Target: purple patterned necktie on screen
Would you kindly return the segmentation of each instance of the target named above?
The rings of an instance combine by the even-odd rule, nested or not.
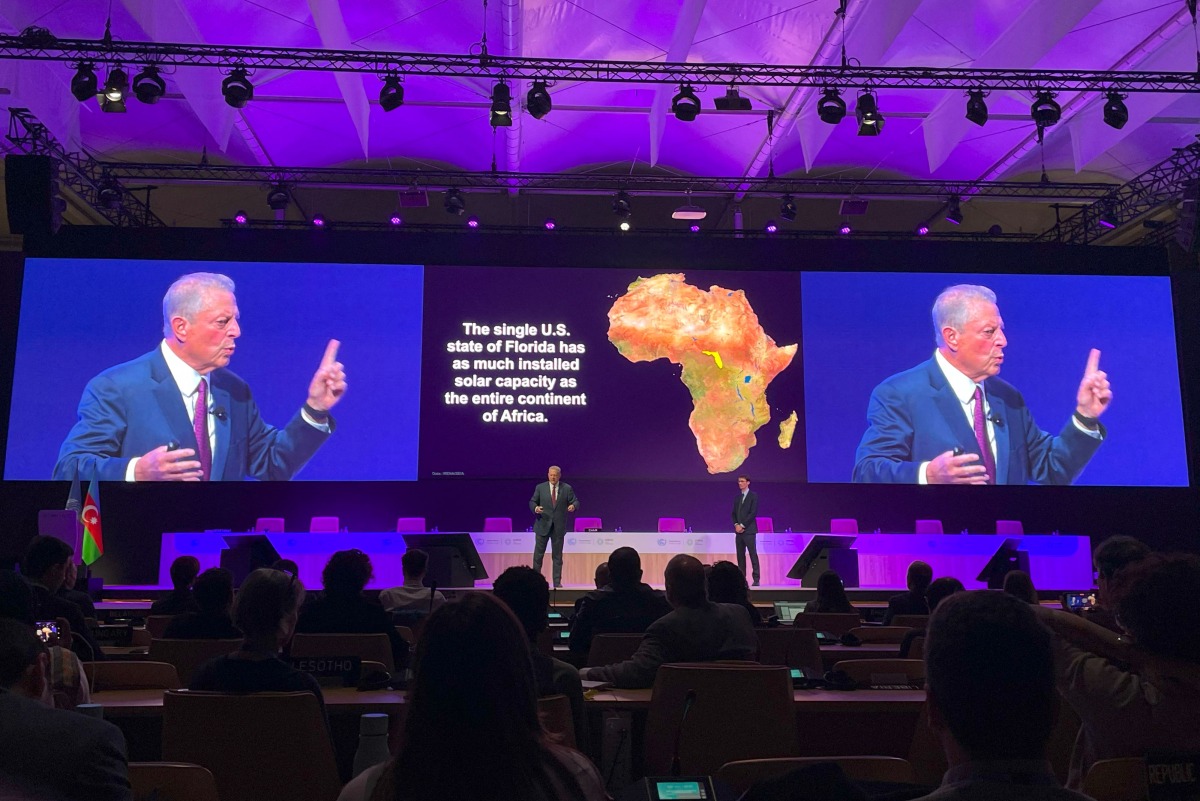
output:
[[[551,487],[551,505],[552,507],[556,506],[556,500],[557,496],[556,489],[556,485],[552,484]]]
[[[208,429],[208,414],[206,381],[201,379],[197,391],[194,419],[194,430],[197,447],[196,453],[201,466],[203,481],[210,481],[212,457]]]
[[[980,453],[988,478],[988,484],[996,484],[996,466],[987,431],[984,410],[984,401],[981,385],[976,385],[975,395],[974,426],[976,439],[980,449]]]

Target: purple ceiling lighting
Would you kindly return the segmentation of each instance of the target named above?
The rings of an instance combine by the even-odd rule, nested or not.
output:
[[[847,223],[843,223],[839,229],[839,234],[844,235],[848,235],[852,233],[852,227]]]
[[[398,213],[393,213],[389,219],[389,223],[393,226],[400,226],[403,224],[403,220]]]
[[[547,218],[544,222],[544,228],[547,230],[552,231],[556,229],[556,221],[552,218]]]
[[[689,225],[690,232],[694,233],[698,233],[701,229],[700,225],[696,224]]]
[[[922,224],[917,228],[915,232],[917,236],[925,236],[929,234],[930,230],[927,225]]]
[[[326,220],[324,216],[320,214],[315,214],[311,221],[312,225],[317,228],[324,228],[326,224]]]
[[[239,210],[234,217],[234,222],[238,225],[246,225],[248,221],[248,217],[245,211]]]
[[[472,214],[467,220],[466,224],[468,228],[473,229],[478,229],[480,226],[480,221],[478,217]]]
[[[778,226],[775,220],[769,220],[766,225],[764,229],[766,233],[771,234],[775,234],[778,230]]]

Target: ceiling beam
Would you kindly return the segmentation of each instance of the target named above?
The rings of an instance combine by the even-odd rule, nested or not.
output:
[[[357,134],[363,156],[368,157],[369,122],[370,108],[361,75],[338,71],[334,76]],[[340,6],[339,0],[308,0],[308,5],[322,43],[325,47],[341,50],[350,50],[351,41]]]
[[[692,46],[708,0],[685,0],[677,18],[666,56],[666,62],[680,63],[685,62]],[[650,113],[647,118],[649,126],[649,165],[656,166],[659,158],[662,138],[664,134],[669,100],[677,89],[669,85],[659,85],[655,87]]]

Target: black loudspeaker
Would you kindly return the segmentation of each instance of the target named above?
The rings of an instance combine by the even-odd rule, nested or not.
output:
[[[1178,214],[1178,225],[1176,233],[1176,241],[1187,253],[1195,253],[1200,240],[1200,210],[1197,205],[1200,201],[1200,181],[1194,181],[1185,186]]]
[[[58,161],[47,155],[6,155],[5,160],[5,179],[7,214],[10,231],[15,234],[32,235],[48,235],[58,232],[66,202],[59,196],[58,171]]]

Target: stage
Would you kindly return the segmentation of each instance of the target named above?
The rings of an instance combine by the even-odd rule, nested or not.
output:
[[[1028,553],[1030,574],[1037,589],[1047,591],[1081,590],[1093,587],[1090,539],[1082,536],[1050,536],[861,534],[856,538],[861,590],[903,590],[908,563],[918,559],[930,563],[936,576],[955,576],[969,589],[984,587],[975,577],[1006,540],[1017,540],[1020,550]],[[631,546],[640,552],[645,582],[661,587],[664,566],[675,554],[688,553],[708,564],[722,559],[736,562],[732,533],[597,532],[568,534],[564,544],[563,583],[570,589],[592,588],[594,568],[619,546]],[[309,588],[320,588],[322,570],[332,552],[356,548],[371,556],[375,575],[367,588],[380,589],[403,583],[400,558],[406,548],[404,535],[394,532],[313,533],[265,533],[280,557],[296,561],[302,582]],[[786,577],[800,553],[816,533],[759,534],[758,541],[763,589],[799,590],[800,581]],[[196,555],[203,569],[219,566],[229,530],[192,533],[164,533],[162,539],[157,586],[143,586],[148,590],[170,588],[169,565],[178,555]],[[488,578],[477,583],[484,588],[507,567],[530,564],[535,538],[531,532],[470,532]],[[542,567],[549,579],[552,558],[548,550]]]

